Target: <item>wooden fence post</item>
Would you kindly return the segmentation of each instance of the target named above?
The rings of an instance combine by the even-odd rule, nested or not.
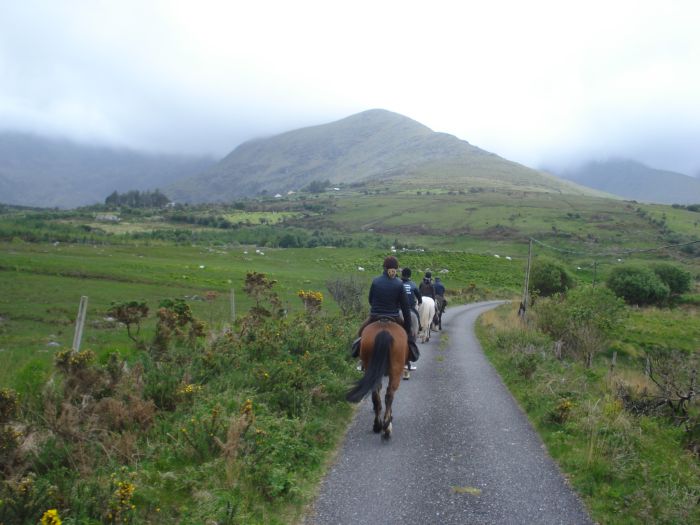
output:
[[[81,296],[81,297],[76,323],[72,347],[73,352],[78,352],[80,347],[84,325],[85,323],[88,299],[88,296]]]
[[[554,343],[554,352],[556,359],[561,360],[562,358],[562,353],[563,341],[559,340]]]
[[[235,308],[235,297],[234,288],[231,288],[230,293],[231,318],[231,324],[233,325],[235,322],[236,315]]]

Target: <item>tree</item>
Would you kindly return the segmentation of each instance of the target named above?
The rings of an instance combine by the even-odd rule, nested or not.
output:
[[[105,205],[110,207],[114,207],[118,206],[119,195],[117,191],[115,189],[105,200]]]
[[[330,181],[328,180],[323,181],[319,180],[312,180],[303,190],[310,193],[322,193],[326,188],[330,186]]]
[[[136,190],[131,190],[123,194],[119,194],[116,190],[105,199],[105,205],[112,207],[123,206],[134,208],[160,208],[165,206],[172,201],[158,189],[152,192],[148,191],[142,193]]]
[[[690,273],[677,266],[667,263],[657,263],[652,266],[652,269],[659,279],[669,287],[670,294],[675,295],[679,295],[684,293],[690,291],[691,287],[692,277]]]
[[[661,304],[669,297],[670,289],[650,268],[644,266],[632,265],[615,267],[608,277],[606,281],[607,286],[619,297],[623,298],[627,303],[641,305]]]
[[[550,296],[556,293],[564,293],[575,286],[575,282],[573,277],[562,265],[555,261],[548,259],[539,259],[534,263],[530,276],[530,286],[532,290],[536,290],[540,296]]]

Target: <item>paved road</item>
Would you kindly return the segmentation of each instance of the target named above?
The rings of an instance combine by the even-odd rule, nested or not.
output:
[[[363,524],[592,524],[586,511],[544,449],[542,442],[485,357],[473,333],[474,321],[480,313],[497,306],[497,301],[448,308],[443,318],[443,334],[434,334],[429,343],[421,345],[421,357],[409,381],[403,381],[395,397],[393,435],[389,441],[372,432],[373,412],[369,396],[361,403],[336,460],[323,482],[314,507],[304,522],[308,525]]]

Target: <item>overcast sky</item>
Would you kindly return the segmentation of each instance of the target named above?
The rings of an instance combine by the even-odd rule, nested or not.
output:
[[[530,167],[565,166],[585,160],[630,157],[655,167],[696,175],[700,170],[700,3],[695,0],[486,1],[286,0],[208,1],[144,0],[0,0],[0,128],[46,133],[86,141],[162,151],[224,155],[247,139],[333,121],[372,108],[388,109]]]

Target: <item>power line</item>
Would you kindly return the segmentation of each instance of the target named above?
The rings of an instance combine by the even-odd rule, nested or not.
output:
[[[697,240],[683,243],[666,245],[645,249],[637,249],[621,251],[617,252],[599,253],[576,251],[564,249],[552,246],[537,239],[530,237],[530,240],[542,246],[560,252],[569,254],[590,256],[595,258],[616,256],[657,251],[664,249],[685,246],[700,243],[700,240]]]

